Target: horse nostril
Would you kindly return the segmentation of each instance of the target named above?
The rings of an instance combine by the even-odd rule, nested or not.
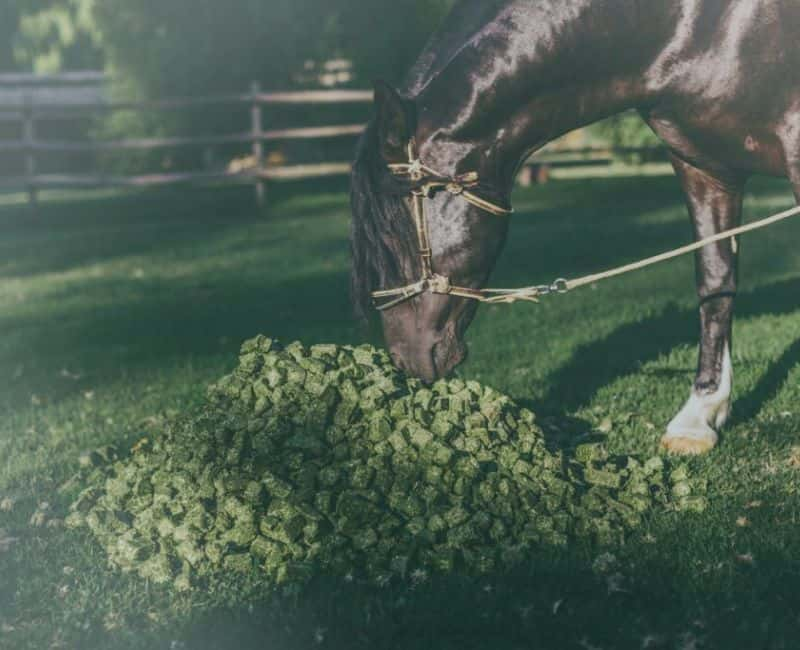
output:
[[[407,369],[404,361],[402,356],[396,351],[392,350],[390,354],[392,361],[397,368],[402,371],[406,371]]]
[[[437,342],[432,351],[432,360],[437,376],[447,376],[459,365],[466,359],[467,353],[467,346],[459,343],[445,345]]]
[[[430,360],[433,371],[434,377],[437,378],[445,375],[447,371],[443,366],[442,360],[439,354],[441,350],[440,343],[435,343],[431,349],[430,354]]]

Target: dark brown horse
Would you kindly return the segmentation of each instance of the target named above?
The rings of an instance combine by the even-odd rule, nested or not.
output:
[[[424,51],[399,92],[379,83],[376,89],[376,117],[360,143],[353,178],[353,291],[358,304],[366,308],[372,290],[408,284],[420,278],[418,245],[408,197],[411,185],[390,171],[388,164],[408,162],[406,146],[413,137],[424,165],[450,177],[477,170],[481,183],[472,192],[496,205],[508,205],[517,167],[529,154],[564,133],[627,109],[636,109],[668,147],[676,173],[684,187],[697,238],[732,228],[740,220],[744,183],[753,173],[788,176],[800,198],[800,4],[791,0],[462,0]],[[729,413],[732,373],[730,350],[733,301],[737,285],[737,253],[731,239],[704,247],[696,256],[701,332],[698,371],[688,402],[669,425],[662,444],[677,453],[699,453],[712,448]],[[386,341],[397,365],[429,381],[448,372],[465,357],[464,333],[475,313],[476,303],[461,297],[423,293],[382,313]],[[501,251],[509,219],[495,216],[445,191],[426,200],[434,270],[464,287],[483,287]]]

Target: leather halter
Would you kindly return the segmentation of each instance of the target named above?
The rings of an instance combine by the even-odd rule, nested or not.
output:
[[[479,176],[477,172],[469,172],[455,176],[443,175],[424,164],[418,157],[415,141],[412,137],[407,146],[408,163],[389,164],[390,171],[395,175],[404,176],[415,182],[426,181],[411,192],[412,211],[418,240],[422,272],[421,278],[417,282],[398,288],[371,292],[376,308],[380,311],[389,309],[405,301],[425,293],[456,296],[486,302],[505,302],[501,296],[489,296],[490,290],[474,289],[452,285],[448,277],[433,272],[432,257],[428,225],[425,212],[425,201],[433,196],[436,191],[442,189],[495,216],[508,216],[513,213],[513,209],[504,208],[477,195],[470,190],[479,184]],[[390,298],[389,302],[377,303],[383,298]]]

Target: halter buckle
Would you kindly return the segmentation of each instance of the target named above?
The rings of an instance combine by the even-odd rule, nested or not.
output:
[[[438,274],[435,274],[427,280],[427,285],[428,291],[435,294],[448,295],[451,291],[451,286],[449,278]]]

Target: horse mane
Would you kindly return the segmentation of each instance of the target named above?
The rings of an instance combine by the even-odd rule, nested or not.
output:
[[[364,323],[372,303],[371,292],[380,288],[401,286],[409,281],[404,276],[403,261],[411,259],[418,252],[414,227],[408,206],[399,187],[393,192],[394,178],[380,152],[377,125],[373,120],[368,126],[358,143],[351,178],[351,199],[352,213],[350,242],[351,256],[351,298],[356,317]]]

